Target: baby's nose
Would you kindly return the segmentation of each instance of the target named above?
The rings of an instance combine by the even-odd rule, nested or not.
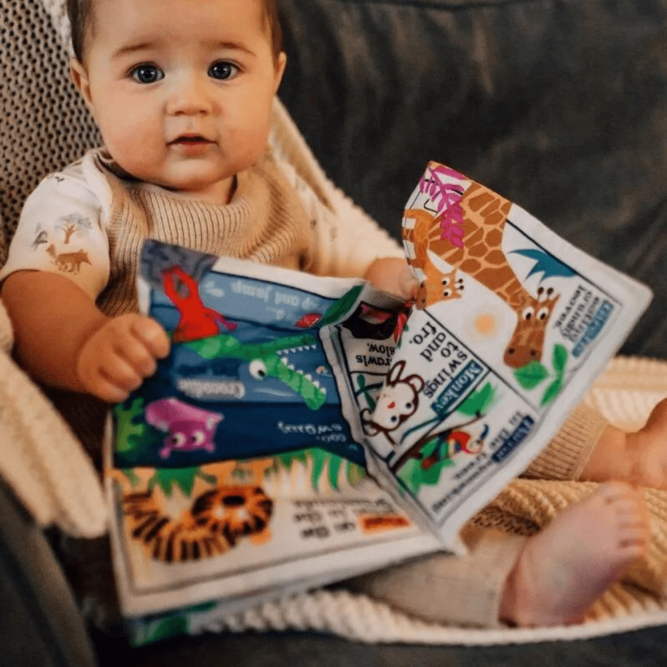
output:
[[[167,112],[171,115],[193,115],[205,113],[210,113],[212,106],[211,100],[208,94],[205,82],[199,81],[197,77],[182,77],[179,81],[175,82],[170,94],[167,106]]]

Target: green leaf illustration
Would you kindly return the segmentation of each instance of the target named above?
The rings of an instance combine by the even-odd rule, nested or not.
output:
[[[313,489],[317,490],[319,487],[319,481],[326,464],[327,458],[326,454],[321,450],[313,450],[309,452],[310,459],[312,457],[313,465],[312,474],[311,478]]]
[[[140,483],[140,479],[132,468],[125,468],[120,470],[128,480],[133,488],[134,488]]]
[[[143,414],[143,398],[136,398],[128,405],[128,401],[115,407],[115,412],[117,420],[116,451],[120,453],[125,453],[137,448],[141,444],[140,440],[145,428],[145,423],[135,423],[133,420]]]
[[[527,390],[530,390],[534,388],[550,375],[545,366],[539,362],[535,361],[531,361],[528,365],[515,369],[514,376],[521,387]]]
[[[365,479],[367,476],[365,469],[363,467],[351,462],[352,461],[346,461],[346,476],[348,481],[350,485],[355,486]]]
[[[363,285],[359,285],[352,288],[344,295],[330,306],[324,314],[318,325],[323,326],[330,324],[339,320],[349,312],[357,300],[359,295],[363,289]]]
[[[339,475],[341,466],[345,463],[345,467],[347,482],[351,485],[356,485],[366,477],[366,473],[363,468],[343,458],[319,448],[303,450],[281,454],[274,457],[274,464],[271,470],[275,473],[281,466],[289,471],[294,463],[297,462],[306,466],[312,461],[311,483],[314,490],[318,491],[324,470],[328,467],[328,480],[331,487],[337,491],[339,487]]]
[[[542,407],[547,405],[551,402],[557,397],[561,390],[563,385],[563,380],[562,376],[559,376],[548,386],[540,402],[540,406]]]
[[[332,456],[329,460],[329,481],[331,486],[334,490],[338,490],[338,476],[343,460],[339,457]]]
[[[417,495],[423,485],[435,485],[439,482],[442,470],[454,465],[453,460],[446,458],[436,462],[426,470],[422,469],[421,460],[414,459],[410,459],[402,466],[397,475],[414,495]],[[432,441],[426,444],[422,450],[422,460],[428,458],[434,451],[437,445],[437,439],[433,439]]]
[[[158,618],[148,621],[144,621],[140,623],[140,636],[135,635],[130,638],[130,642],[132,646],[137,647],[151,643],[189,633],[191,616],[208,612],[218,608],[219,604],[217,601],[210,601],[183,608],[172,614],[168,614]]]
[[[561,344],[555,344],[553,351],[552,360],[552,364],[554,369],[558,375],[562,375],[565,369],[567,363],[568,357],[568,352],[566,347]]]
[[[141,637],[136,637],[132,638],[131,643],[135,648],[144,645],[182,635],[187,634],[189,630],[189,618],[182,616],[174,616],[166,618],[146,622]]]
[[[292,452],[288,452],[274,456],[274,467],[281,466],[288,470],[290,469],[294,461],[298,461],[306,466],[308,458],[306,450],[300,450]]]
[[[214,476],[203,473],[200,467],[191,467],[187,468],[162,468],[156,469],[148,484],[148,490],[151,491],[156,485],[159,486],[167,497],[171,497],[174,487],[178,487],[185,496],[191,496],[195,480],[199,477],[209,484],[214,484],[218,479]]]
[[[458,412],[466,416],[473,416],[479,413],[486,414],[491,407],[498,400],[496,390],[489,381],[480,389],[472,392],[457,409]]]
[[[370,389],[366,386],[366,378],[362,374],[358,374],[356,378],[358,389],[355,393],[363,395],[367,403],[369,409],[372,413],[375,409],[376,405],[370,393]]]

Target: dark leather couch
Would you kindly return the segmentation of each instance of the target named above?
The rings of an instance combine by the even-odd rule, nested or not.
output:
[[[290,65],[280,94],[331,178],[390,230],[397,234],[403,206],[429,158],[445,162],[514,200],[581,248],[652,286],[657,297],[623,349],[623,353],[665,357],[667,269],[667,0],[281,0]],[[225,664],[262,666],[287,665],[519,665],[658,665],[667,662],[667,630],[658,628],[588,641],[488,648],[359,645],[324,636],[291,634],[186,637],[136,650],[86,629],[49,542],[4,487],[0,486],[0,664],[10,667],[89,667],[97,660],[100,665],[181,667],[188,664],[206,667]]]

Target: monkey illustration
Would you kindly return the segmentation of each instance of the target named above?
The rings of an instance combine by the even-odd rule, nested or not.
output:
[[[376,407],[373,413],[366,407],[361,413],[364,430],[368,436],[374,436],[382,432],[392,445],[396,445],[390,434],[395,431],[411,416],[417,411],[419,404],[419,392],[424,388],[424,380],[414,373],[402,379],[406,361],[400,361],[392,366],[386,378],[384,387],[377,401]]]

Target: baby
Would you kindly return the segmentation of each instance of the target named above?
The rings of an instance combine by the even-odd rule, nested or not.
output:
[[[72,77],[101,129],[105,147],[43,181],[27,201],[3,272],[2,294],[15,328],[17,357],[35,380],[65,391],[65,414],[84,442],[87,436],[84,393],[106,403],[121,401],[155,371],[157,360],[169,354],[169,337],[157,322],[137,313],[134,279],[142,239],[155,238],[210,253],[246,258],[322,275],[363,276],[380,288],[408,299],[416,287],[398,245],[371,220],[343,220],[287,165],[273,157],[268,147],[271,107],[286,64],[275,0],[68,0],[76,59],[71,64]],[[667,488],[662,440],[667,430],[667,401],[656,407],[644,430],[628,435],[599,420],[588,442],[582,443],[579,480],[619,480],[602,485],[595,494],[561,514],[546,530],[517,544],[491,603],[494,617],[521,625],[554,624],[575,621],[647,548],[650,522],[640,494],[627,483]],[[447,599],[447,579],[430,582],[440,598]],[[476,550],[462,560],[475,573]],[[475,597],[477,576],[470,576],[469,595]],[[438,620],[456,621],[456,609],[451,613]]]

